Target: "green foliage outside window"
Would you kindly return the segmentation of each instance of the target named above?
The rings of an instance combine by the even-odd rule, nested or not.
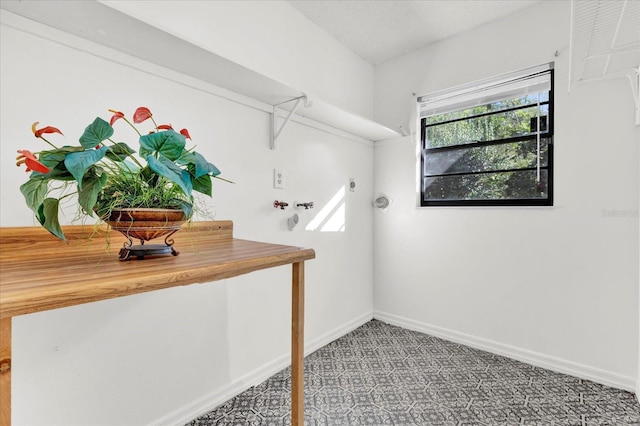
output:
[[[551,148],[550,92],[545,91],[423,118],[423,168],[422,205],[443,204],[508,204],[515,200],[515,204],[551,204],[549,188]],[[538,121],[541,129],[539,143],[537,133]]]

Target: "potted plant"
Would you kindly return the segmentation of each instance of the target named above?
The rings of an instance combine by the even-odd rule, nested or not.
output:
[[[98,117],[88,125],[79,139],[79,145],[57,147],[44,136],[51,134],[63,134],[59,129],[49,126],[38,128],[38,121],[31,126],[34,136],[48,144],[51,148],[34,153],[28,150],[18,150],[17,166],[26,165],[26,172],[32,172],[26,182],[19,187],[28,207],[33,211],[39,223],[54,236],[65,239],[58,217],[63,200],[71,199],[77,202],[80,217],[98,217],[126,235],[131,244],[131,237],[144,241],[175,232],[183,222],[191,218],[194,207],[193,190],[212,197],[212,179],[228,180],[219,177],[220,170],[192,148],[186,149],[186,140],[191,138],[186,128],[176,132],[169,124],[157,124],[150,110],[140,106],[134,113],[131,121],[120,111],[108,110],[113,114],[109,122]],[[114,126],[117,122],[128,125],[138,138],[139,144],[137,151],[127,144],[114,138]],[[138,213],[144,221],[166,230],[145,230],[136,222]],[[146,122],[152,123],[151,129],[143,134],[135,125]],[[159,219],[148,216],[161,211]]]

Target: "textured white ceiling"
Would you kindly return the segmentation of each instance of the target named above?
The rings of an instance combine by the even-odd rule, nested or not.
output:
[[[542,0],[289,0],[289,3],[316,24],[368,62],[374,65],[433,43],[437,41],[482,25],[533,5]]]

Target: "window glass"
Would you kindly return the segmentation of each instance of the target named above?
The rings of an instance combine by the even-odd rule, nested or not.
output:
[[[422,108],[421,205],[552,205],[553,163],[553,111],[552,68],[541,71],[537,68],[533,74],[515,75],[514,80],[517,84],[503,78],[494,86],[486,82],[481,83],[482,91],[471,86],[466,92],[457,90],[449,103],[446,94],[439,94],[431,103],[428,96],[420,99]],[[482,103],[482,99],[490,99],[490,103]]]

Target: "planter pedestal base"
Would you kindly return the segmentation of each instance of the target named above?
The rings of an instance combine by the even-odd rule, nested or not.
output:
[[[170,254],[176,257],[179,253],[173,246],[164,244],[148,244],[146,245],[133,245],[129,247],[124,247],[119,250],[119,260],[124,261],[129,260],[131,257],[135,257],[139,260],[143,260],[146,255],[159,255]]]

